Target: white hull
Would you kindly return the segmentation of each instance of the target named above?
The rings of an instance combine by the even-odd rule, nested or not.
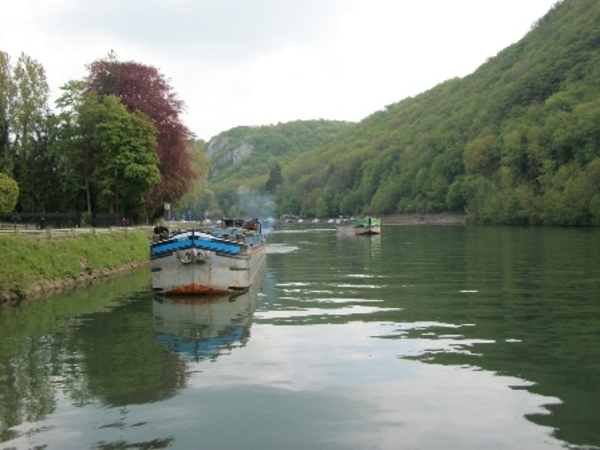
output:
[[[159,295],[220,295],[230,293],[243,292],[249,289],[266,260],[266,242],[261,234],[244,237],[229,235],[225,238],[195,230],[189,230],[165,240],[153,243],[151,247],[152,290]]]

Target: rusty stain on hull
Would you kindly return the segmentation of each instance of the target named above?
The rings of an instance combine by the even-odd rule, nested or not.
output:
[[[225,300],[233,301],[238,294],[228,294],[226,295],[216,295],[200,296],[196,295],[186,296],[181,295],[175,296],[157,296],[157,298],[166,299],[168,298],[169,301],[177,304],[192,305],[202,305],[219,302]]]
[[[212,288],[200,285],[194,283],[184,286],[163,292],[162,295],[225,295],[230,293],[230,291],[220,289]]]

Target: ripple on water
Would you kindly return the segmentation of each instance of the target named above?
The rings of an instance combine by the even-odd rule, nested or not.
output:
[[[294,252],[300,249],[296,246],[292,246],[283,244],[268,244],[267,249],[267,254],[285,254]]]

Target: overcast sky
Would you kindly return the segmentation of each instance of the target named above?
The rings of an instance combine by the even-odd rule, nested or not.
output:
[[[38,61],[45,68],[53,101],[60,93],[59,87],[70,80],[86,76],[86,65],[105,56],[113,49],[120,61],[133,61],[155,67],[164,75],[187,108],[183,121],[199,138],[207,140],[221,132],[240,125],[266,125],[297,120],[320,119],[358,121],[386,106],[429,89],[447,79],[472,73],[487,59],[523,37],[535,22],[550,9],[555,0],[0,0],[3,19],[0,29],[0,50],[9,54],[14,64],[22,52]]]

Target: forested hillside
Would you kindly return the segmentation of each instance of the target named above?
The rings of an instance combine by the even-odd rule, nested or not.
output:
[[[274,199],[275,188],[282,182],[282,168],[289,164],[293,159],[313,149],[331,142],[356,124],[340,121],[312,120],[314,121],[297,121],[267,126],[252,127],[241,126],[222,133],[211,139],[205,150],[211,163],[211,169],[208,179],[208,187],[196,204],[190,205],[192,209],[208,212],[210,216],[243,214],[248,203],[240,204],[240,189],[251,192],[255,196],[261,195]],[[271,213],[275,213],[274,207],[269,207]]]
[[[600,3],[596,0],[563,0],[537,22],[522,40],[490,58],[472,74],[462,79],[449,80],[413,98],[408,98],[375,113],[334,140],[312,150],[282,167],[282,178],[276,189],[279,211],[319,217],[366,213],[383,214],[410,212],[465,212],[473,222],[516,224],[600,225]],[[264,155],[266,169],[270,156]]]

